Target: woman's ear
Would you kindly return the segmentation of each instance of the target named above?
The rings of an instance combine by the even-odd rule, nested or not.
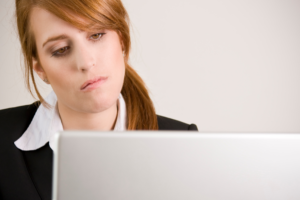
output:
[[[40,63],[36,58],[32,58],[32,63],[33,69],[44,82],[49,83],[45,72],[44,70],[40,64]]]

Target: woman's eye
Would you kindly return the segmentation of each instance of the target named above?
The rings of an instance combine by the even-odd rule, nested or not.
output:
[[[66,47],[68,46],[61,48],[55,51],[55,53],[54,51],[52,55],[55,56],[60,56],[64,54],[65,54],[65,52],[71,47]]]
[[[92,34],[91,39],[95,39],[96,40],[100,38],[105,34],[103,33],[98,33],[93,35]]]

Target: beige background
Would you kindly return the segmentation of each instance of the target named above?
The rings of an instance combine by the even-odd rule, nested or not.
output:
[[[265,0],[246,0],[242,1],[230,0],[205,0],[123,0],[124,4],[131,18],[133,47],[131,58],[131,63],[145,81],[149,88],[158,113],[188,123],[197,123],[200,132],[300,132],[300,1],[294,0],[269,1]],[[0,0],[0,11],[0,109],[27,104],[35,101],[25,89],[22,71],[20,46],[18,41],[14,16],[14,0]],[[51,88],[39,81],[39,86],[44,96],[48,94]]]

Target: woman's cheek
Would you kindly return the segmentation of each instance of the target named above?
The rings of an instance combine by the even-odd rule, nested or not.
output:
[[[72,84],[69,80],[70,76],[71,75],[66,75],[62,73],[54,73],[53,72],[51,81],[52,79],[51,85],[53,89],[53,90],[60,91],[59,93],[66,93],[70,92]]]

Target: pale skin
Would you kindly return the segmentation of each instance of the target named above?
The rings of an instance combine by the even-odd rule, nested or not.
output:
[[[46,80],[52,87],[57,96],[57,103],[64,130],[101,130],[105,131],[113,129],[117,115],[117,100],[122,88],[125,74],[125,66],[122,43],[117,32],[110,30],[100,30],[96,32],[88,32],[80,30],[57,17],[51,13],[41,8],[33,8],[30,18],[31,21],[30,25],[35,37],[38,55],[39,59],[33,58],[33,68],[42,80]],[[104,82],[97,88],[84,92],[81,88],[84,83],[89,80],[100,76],[106,78]],[[63,34],[67,37],[45,43],[49,38]]]

